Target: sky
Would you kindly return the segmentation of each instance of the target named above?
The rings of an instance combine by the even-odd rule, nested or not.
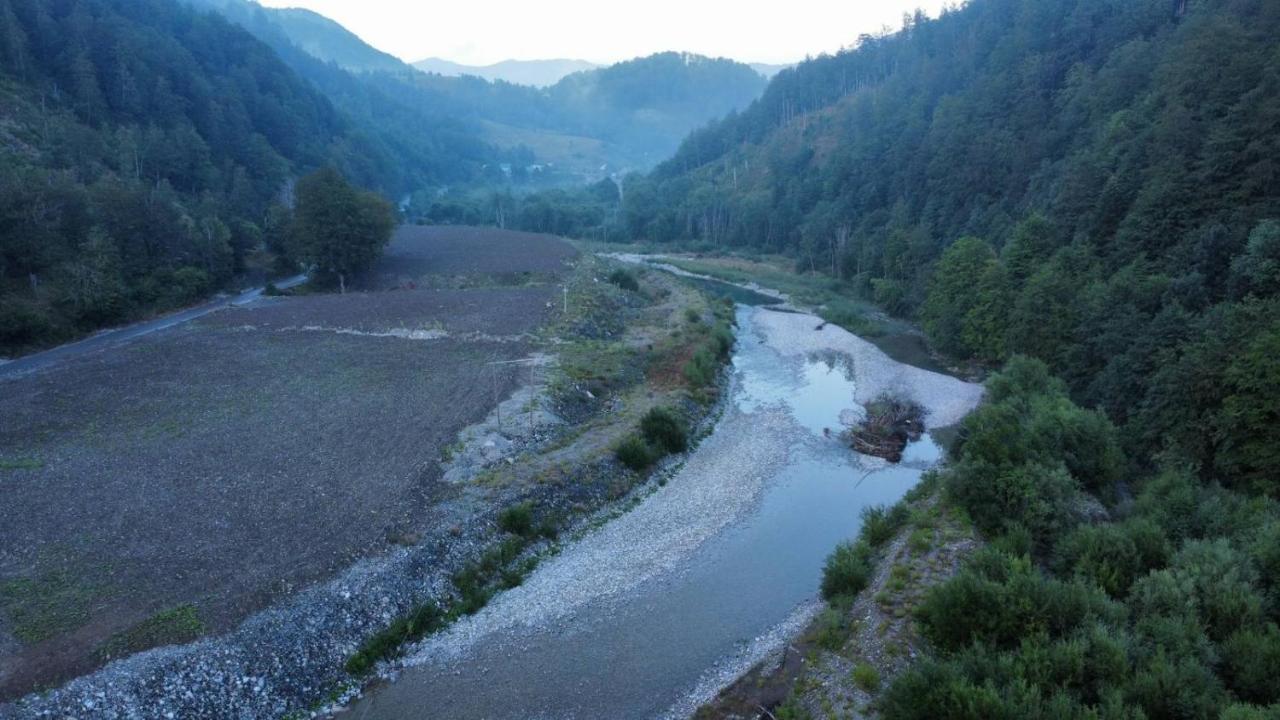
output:
[[[953,0],[668,0],[629,1],[586,0],[258,0],[264,5],[274,7],[304,7],[336,20],[371,45],[409,62],[434,56],[476,66],[508,59],[574,58],[605,64],[672,49],[748,62],[788,63],[853,44],[859,35],[901,25],[902,14],[920,8],[932,17]]]

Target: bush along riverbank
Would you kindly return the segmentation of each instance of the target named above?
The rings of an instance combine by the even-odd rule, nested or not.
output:
[[[833,552],[822,586],[830,606],[805,639],[810,658],[788,675],[784,661],[754,682],[790,687],[747,715],[779,718],[878,717],[895,720],[935,718],[1220,718],[1259,720],[1280,716],[1280,629],[1280,509],[1275,501],[1200,483],[1190,468],[1173,463],[1135,481],[1113,426],[1100,413],[1079,408],[1042,363],[1017,356],[987,382],[988,401],[963,422],[947,466],[896,509],[866,517],[860,541]],[[909,640],[891,653],[901,661],[883,663],[885,645],[875,637],[894,637],[893,620],[867,634],[867,607],[905,597],[892,611]],[[976,534],[958,542],[943,562],[914,566],[886,560],[900,547],[924,549],[971,527]],[[702,716],[726,717],[724,698]],[[888,552],[877,549],[877,539],[889,535]],[[911,519],[933,517],[930,531]]]

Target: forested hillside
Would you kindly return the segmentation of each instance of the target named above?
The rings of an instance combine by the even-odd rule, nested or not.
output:
[[[515,177],[520,180],[572,183],[587,174],[599,175],[602,164],[610,171],[649,168],[670,155],[691,130],[750,103],[764,89],[764,78],[741,62],[669,52],[573,74],[544,89],[469,76],[457,77],[421,72],[372,47],[327,18],[303,11],[266,8],[248,0],[185,0],[196,5],[216,9],[272,46],[291,67],[318,86],[338,108],[355,118],[370,136],[403,160],[397,192],[433,185],[454,185],[479,180],[502,183],[512,180],[497,171],[500,163],[523,169],[534,164],[553,164],[542,178]],[[566,174],[551,175],[562,165]]]
[[[318,92],[294,75],[267,46],[224,20],[166,0],[0,0],[0,305],[0,348],[11,349],[48,341],[129,317],[137,311],[191,302],[245,270],[249,254],[265,240],[279,244],[281,212],[267,212],[299,171],[328,164],[348,171],[365,184],[378,179],[358,171],[381,151],[361,138]]]
[[[965,421],[942,481],[946,495],[992,543],[951,580],[928,591],[913,613],[934,654],[899,678],[876,703],[885,718],[1274,718],[1280,710],[1280,611],[1276,554],[1280,525],[1280,129],[1280,4],[1266,0],[975,0],[934,20],[913,16],[896,35],[863,38],[857,49],[784,70],[750,109],[693,134],[669,162],[626,182],[620,205],[582,196],[576,208],[593,208],[603,233],[718,250],[735,248],[791,255],[800,271],[830,275],[832,289],[874,299],[891,312],[919,319],[935,347],[953,357],[1009,365],[988,383],[988,403]]]
[[[503,153],[481,137],[481,131],[450,94],[423,81],[427,78],[366,44],[335,23],[315,14],[308,14],[316,23],[302,23],[292,11],[265,8],[244,0],[183,0],[198,8],[214,10],[245,29],[272,48],[289,67],[318,90],[349,118],[361,139],[377,151],[351,158],[364,183],[396,198],[425,187],[480,181],[484,166],[524,157],[518,153]],[[371,71],[359,73],[346,68],[354,63]],[[323,22],[324,33],[310,32],[310,26]]]
[[[1280,331],[1275,294],[1280,288],[1280,212],[1280,5],[1259,0],[1117,2],[1112,0],[976,0],[935,20],[911,18],[899,34],[863,40],[858,49],[784,70],[750,109],[693,134],[669,162],[627,184],[621,221],[632,237],[789,253],[801,269],[827,272],[895,313],[919,317],[940,350],[996,362],[1016,352],[1040,357],[1068,382],[1077,400],[1106,408],[1145,456],[1170,446],[1227,483],[1275,492],[1280,462],[1271,398],[1279,391],[1271,347]]]

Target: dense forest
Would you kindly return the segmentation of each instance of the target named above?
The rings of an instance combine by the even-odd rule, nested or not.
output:
[[[366,186],[378,180],[362,170],[384,151],[363,139],[323,96],[289,70],[267,46],[221,18],[164,0],[122,3],[99,0],[0,0],[0,331],[0,347],[13,350],[62,338],[148,310],[192,302],[250,268],[256,248],[281,244],[288,213],[282,204],[292,178],[310,168],[332,165]]]
[[[1101,413],[1079,408],[1042,362],[1018,356],[988,382],[988,401],[963,423],[963,433],[940,480],[944,490],[989,540],[954,577],[928,590],[914,612],[922,633],[935,651],[897,678],[878,701],[885,720],[969,719],[1179,718],[1213,720],[1270,720],[1280,715],[1280,626],[1280,507],[1274,499],[1234,491],[1196,477],[1195,467],[1171,460],[1136,483],[1116,428]],[[1106,511],[1090,495],[1108,499]]]

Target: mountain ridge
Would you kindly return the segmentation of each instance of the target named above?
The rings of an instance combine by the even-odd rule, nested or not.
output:
[[[509,59],[486,65],[470,65],[436,57],[429,57],[408,64],[419,70],[451,77],[467,75],[483,78],[490,81],[500,80],[508,83],[538,87],[547,87],[555,84],[566,76],[576,72],[594,70],[605,66],[585,60],[565,58],[555,58],[528,60]]]

